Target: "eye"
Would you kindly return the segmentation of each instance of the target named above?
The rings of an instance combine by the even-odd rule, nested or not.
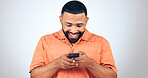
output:
[[[76,26],[78,27],[82,27],[84,25],[81,24],[79,25]]]
[[[65,26],[69,27],[72,25],[68,24]]]

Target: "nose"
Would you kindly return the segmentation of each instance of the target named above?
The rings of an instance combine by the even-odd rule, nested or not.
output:
[[[70,32],[74,34],[78,32],[78,30],[76,26],[72,26],[70,29]]]

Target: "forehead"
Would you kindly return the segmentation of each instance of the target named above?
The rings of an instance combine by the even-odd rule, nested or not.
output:
[[[77,21],[82,22],[86,21],[86,17],[85,13],[75,14],[70,13],[66,12],[64,12],[62,16],[62,18],[64,21],[71,22],[79,22]]]

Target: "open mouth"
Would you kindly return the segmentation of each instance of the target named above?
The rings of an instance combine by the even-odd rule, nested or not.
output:
[[[82,35],[84,33],[79,32],[73,33],[69,31],[64,32],[64,29],[63,31],[64,33],[67,38],[70,42],[70,43],[74,43],[77,42]]]
[[[72,34],[73,33],[68,33],[69,38],[71,39],[75,39],[79,37],[80,33]]]

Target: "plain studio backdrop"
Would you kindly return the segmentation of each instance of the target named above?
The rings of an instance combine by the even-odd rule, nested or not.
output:
[[[104,37],[110,42],[111,47],[118,71],[118,78],[147,78],[148,71],[148,0],[80,0],[85,4],[88,10],[88,14],[89,20],[86,28],[91,32]],[[68,0],[0,0],[0,78],[30,78],[29,69],[33,54],[36,46],[40,38],[41,37],[47,34],[50,34],[57,31],[61,29],[61,25],[59,21],[59,17],[61,12],[62,7]]]

